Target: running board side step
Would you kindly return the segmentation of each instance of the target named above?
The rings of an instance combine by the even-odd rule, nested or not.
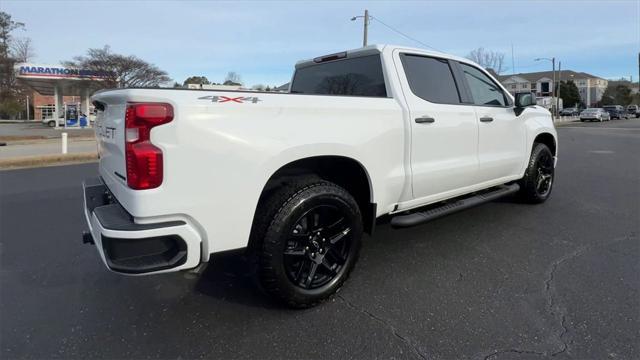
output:
[[[418,211],[403,215],[398,215],[393,217],[390,222],[392,227],[397,228],[402,228],[414,226],[433,220],[440,217],[473,207],[517,192],[521,187],[517,184],[510,184],[496,187],[484,192],[454,200],[426,210]]]

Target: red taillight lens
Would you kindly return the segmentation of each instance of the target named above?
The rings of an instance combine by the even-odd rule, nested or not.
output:
[[[155,188],[161,185],[163,178],[163,155],[161,149],[153,145],[150,140],[150,133],[152,128],[159,125],[165,124],[173,120],[173,109],[170,104],[162,103],[129,103],[126,108],[125,125],[125,144],[127,179],[127,183],[130,188],[138,190],[149,189]]]

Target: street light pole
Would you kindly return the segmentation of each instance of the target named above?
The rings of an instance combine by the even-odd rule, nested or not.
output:
[[[354,21],[359,18],[363,18],[364,27],[363,30],[363,47],[367,47],[368,37],[368,29],[370,17],[367,9],[365,9],[364,12],[364,16],[355,16],[351,18],[351,21]]]
[[[555,61],[555,57],[551,57],[553,58],[537,58],[533,60],[535,61],[546,60],[552,62],[552,70],[553,84],[551,94],[552,92],[552,111],[556,118],[558,114],[557,107],[556,86],[556,78]],[[553,109],[555,106],[555,110]]]

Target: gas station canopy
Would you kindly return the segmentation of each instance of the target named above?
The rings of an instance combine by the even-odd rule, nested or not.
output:
[[[55,95],[56,88],[66,96],[83,96],[83,90],[91,87],[95,85],[95,81],[102,81],[108,78],[109,74],[102,72],[92,70],[72,68],[57,66],[43,65],[22,63],[15,66],[16,74],[16,78],[23,83],[43,95]]]
[[[72,68],[56,65],[47,65],[23,63],[15,65],[16,80],[29,87],[41,95],[53,95],[55,103],[55,114],[60,115],[64,107],[63,96],[78,96],[81,98],[80,111],[86,114],[89,114],[89,99],[91,90],[100,87],[96,82],[100,82],[108,79],[110,74],[103,72],[85,69]]]

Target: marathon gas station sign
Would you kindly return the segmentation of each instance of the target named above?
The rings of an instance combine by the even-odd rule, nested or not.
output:
[[[59,66],[50,66],[30,64],[21,64],[16,66],[16,76],[24,78],[38,78],[61,79],[77,79],[100,80],[110,77],[107,72],[86,69],[70,68]]]

